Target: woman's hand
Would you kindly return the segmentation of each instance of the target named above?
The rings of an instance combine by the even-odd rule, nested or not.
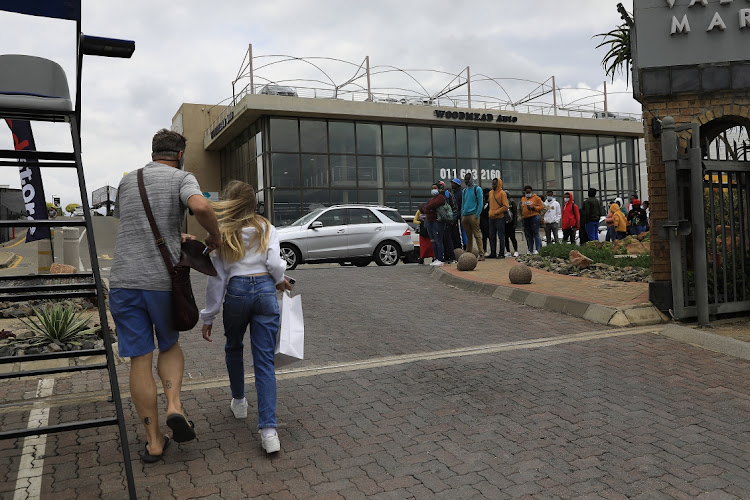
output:
[[[289,290],[289,291],[293,290],[293,285],[289,282],[287,278],[285,276],[284,280],[276,285],[276,289],[283,292]]]
[[[211,338],[210,338],[212,331],[212,324],[203,324],[202,329],[202,337],[207,341],[212,342]]]
[[[185,233],[181,233],[181,243],[185,243],[187,241],[191,240],[195,240],[198,239],[194,236],[190,234]]]

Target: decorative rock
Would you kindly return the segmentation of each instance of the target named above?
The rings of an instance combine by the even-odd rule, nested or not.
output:
[[[531,283],[532,275],[531,269],[524,264],[517,264],[510,268],[509,274],[509,278],[511,283],[516,284],[527,284]]]
[[[478,259],[473,253],[463,252],[458,259],[457,269],[461,271],[470,271],[475,269],[477,265]]]
[[[456,259],[459,259],[461,255],[465,253],[465,250],[458,248],[460,249],[454,249],[454,254]]]
[[[575,250],[570,250],[569,256],[570,264],[580,269],[584,269],[590,266],[594,262],[590,259],[579,252]]]
[[[72,274],[77,272],[77,270],[74,266],[56,263],[53,263],[50,267],[50,274]]]
[[[628,245],[626,248],[629,255],[637,255],[647,253],[646,246],[641,242],[637,241]]]
[[[63,350],[63,348],[59,345],[56,343],[52,343],[48,345],[47,348],[50,352],[59,352]]]

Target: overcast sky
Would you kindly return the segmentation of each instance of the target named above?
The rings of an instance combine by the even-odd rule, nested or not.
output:
[[[607,79],[609,111],[638,113],[640,109],[621,75],[612,84],[599,63],[606,50],[597,48],[595,34],[608,31],[621,23],[616,0],[471,0],[463,3],[448,0],[355,2],[335,0],[270,2],[183,0],[179,2],[160,0],[99,1],[83,0],[82,27],[84,34],[134,40],[137,46],[132,60],[86,57],[83,65],[82,118],[82,146],[88,192],[108,184],[116,187],[123,174],[149,162],[151,137],[158,128],[168,127],[181,102],[215,104],[232,96],[232,81],[237,75],[250,42],[256,57],[277,54],[328,57],[360,64],[369,54],[371,66],[393,66],[404,69],[432,69],[457,74],[469,66],[473,75],[542,82],[555,75],[557,87],[602,89]],[[2,53],[30,54],[51,59],[64,66],[73,95],[75,90],[75,22],[0,12],[0,45]],[[81,202],[74,173],[43,169],[46,199],[61,195],[63,205]],[[58,124],[33,124],[38,150],[72,150],[67,126]],[[255,81],[302,78],[323,79],[322,75],[302,63],[283,63],[258,71]],[[355,68],[341,63],[319,61],[338,85],[351,77]],[[451,79],[434,73],[414,72],[430,94],[441,90]],[[514,101],[533,89],[534,84],[501,80]],[[390,74],[374,79],[373,86],[418,86]],[[20,186],[17,169],[2,167],[0,185]],[[12,140],[7,127],[0,123],[0,148],[12,149]],[[483,87],[472,82],[472,93],[503,95],[497,86]],[[573,101],[573,91],[562,91],[563,100]],[[258,57],[256,67],[274,59]],[[621,2],[632,12],[632,0]],[[323,84],[299,83],[320,88]]]

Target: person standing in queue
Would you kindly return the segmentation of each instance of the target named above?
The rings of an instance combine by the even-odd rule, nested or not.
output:
[[[492,189],[488,196],[490,206],[489,211],[489,220],[490,258],[505,258],[505,239],[506,216],[509,206],[507,197],[503,189],[503,183],[501,179],[493,178],[492,183]],[[497,248],[498,238],[500,245],[498,250]]]
[[[564,202],[562,210],[561,226],[563,231],[563,244],[567,241],[572,245],[576,243],[576,233],[580,228],[580,213],[578,207],[574,202],[573,192],[566,192],[563,198]]]
[[[426,215],[427,227],[435,256],[431,265],[436,266],[442,266],[444,262],[443,239],[443,234],[445,230],[445,223],[437,220],[437,209],[446,203],[446,197],[440,193],[437,183],[431,185],[431,193],[432,197],[428,203],[419,206],[420,211]]]
[[[510,248],[511,241],[513,244],[514,251],[513,256],[518,258],[518,244],[516,236],[516,232],[518,216],[518,211],[516,202],[512,200],[508,191],[504,191],[509,204],[508,212],[510,213],[510,218],[506,218],[505,233],[505,246],[506,250],[505,257],[511,257]]]
[[[473,245],[477,244],[478,258],[479,262],[485,260],[484,251],[482,244],[482,236],[480,228],[480,218],[483,207],[483,198],[482,189],[473,183],[472,174],[469,172],[465,174],[464,181],[465,187],[462,193],[461,224],[465,231],[467,236],[466,250],[470,253],[473,253]]]
[[[237,420],[247,418],[248,405],[245,395],[244,354],[244,336],[249,326],[257,399],[258,423],[262,448],[267,454],[280,451],[280,442],[277,431],[276,408],[277,391],[274,364],[276,336],[280,326],[280,310],[275,291],[291,290],[292,286],[284,274],[286,263],[280,256],[280,246],[276,229],[268,220],[256,213],[257,200],[253,186],[234,179],[229,183],[221,201],[213,203],[218,216],[222,245],[210,257],[218,275],[209,277],[206,287],[206,306],[201,312],[203,338],[211,343],[213,320],[218,313],[223,299],[223,318],[225,341],[225,358],[232,397],[230,408]]]
[[[521,211],[522,221],[527,242],[528,250],[529,254],[538,254],[541,248],[540,225],[540,214],[545,207],[540,197],[533,193],[533,187],[527,184],[524,188],[524,196],[521,202]]]
[[[443,251],[446,264],[447,263],[452,263],[456,261],[455,257],[453,239],[452,233],[455,231],[456,219],[455,213],[458,209],[456,201],[451,191],[446,190],[445,182],[439,180],[438,185],[439,192],[444,195],[454,215],[451,221],[445,223],[445,229],[443,235]]]

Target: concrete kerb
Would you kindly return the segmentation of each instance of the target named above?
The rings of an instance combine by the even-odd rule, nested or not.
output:
[[[732,338],[714,334],[707,330],[692,328],[675,324],[670,324],[661,330],[659,334],[677,341],[745,360],[750,360],[750,343]]]
[[[0,251],[0,268],[5,268],[11,265],[15,259],[16,255],[15,253],[8,251]]]
[[[641,303],[615,308],[587,302],[501,285],[491,284],[457,277],[438,267],[433,267],[428,271],[432,278],[442,283],[465,290],[477,292],[528,306],[558,312],[585,319],[592,322],[610,326],[621,327],[644,326],[666,323],[670,320],[650,303]]]

